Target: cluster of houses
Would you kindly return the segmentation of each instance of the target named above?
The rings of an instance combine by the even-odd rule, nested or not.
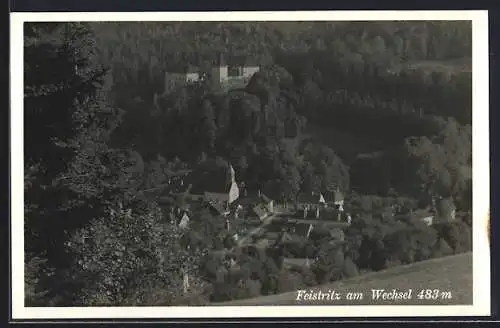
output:
[[[299,230],[303,230],[308,239],[314,225],[324,225],[325,221],[335,221],[350,224],[351,218],[349,214],[344,213],[344,197],[340,190],[330,193],[304,193],[299,195],[295,205],[291,206],[278,204],[272,199],[259,190],[252,191],[247,189],[244,183],[237,184],[234,168],[229,162],[224,169],[219,166],[217,170],[212,170],[207,166],[200,168],[208,171],[195,174],[196,178],[190,179],[189,175],[183,177],[176,183],[186,189],[176,194],[176,206],[170,207],[170,220],[177,223],[183,229],[188,228],[190,219],[189,214],[189,203],[200,202],[207,206],[213,215],[225,219],[227,231],[231,231],[232,220],[242,218],[247,223],[253,223],[258,225],[267,218],[272,217],[280,224],[290,223],[297,228],[297,232],[291,231],[273,239],[293,239]],[[235,232],[234,238],[238,240],[238,232]],[[263,246],[264,242],[260,240],[259,247]]]
[[[259,190],[253,191],[247,190],[245,183],[237,184],[235,172],[231,164],[227,163],[227,167],[216,170],[209,170],[196,175],[196,179],[190,179],[190,174],[184,175],[176,181],[184,191],[176,194],[179,206],[171,207],[169,214],[171,221],[175,222],[183,229],[187,229],[189,225],[189,206],[184,205],[197,201],[209,207],[212,213],[225,221],[227,230],[234,234],[233,239],[238,240],[238,233],[231,225],[234,219],[243,218],[243,222],[253,222],[258,225],[267,218],[272,216],[274,220],[257,234],[251,236],[241,247],[250,247],[258,251],[264,251],[270,249],[296,249],[301,247],[315,236],[326,237],[329,243],[335,244],[345,242],[344,228],[351,224],[351,216],[345,212],[344,195],[339,189],[332,192],[319,193],[315,192],[299,194],[291,212],[282,215],[282,206]],[[415,211],[411,213],[412,218],[417,218],[430,225],[440,222],[454,220],[456,213],[456,209],[451,199],[441,199],[434,202],[428,209]],[[315,263],[316,259],[312,254],[296,257],[286,254],[281,264],[282,268],[301,267],[309,267]],[[238,259],[229,253],[221,252],[227,263],[228,270],[239,269]],[[184,290],[189,288],[188,277],[185,273]]]
[[[337,190],[333,192],[321,193],[315,193],[317,192],[299,194],[296,206],[298,213],[301,213],[304,219],[312,217],[319,219],[322,217],[322,213],[327,214],[330,218],[334,216],[338,222],[344,219],[350,224],[351,220],[351,216],[347,213],[344,213],[344,195],[337,187]]]
[[[233,231],[231,224],[234,219],[242,218],[244,222],[258,225],[267,218],[272,217],[274,221],[283,226],[287,223],[293,224],[294,229],[289,230],[280,237],[268,235],[255,242],[258,247],[264,247],[277,240],[308,239],[315,226],[330,227],[333,234],[332,239],[342,239],[338,227],[351,224],[351,215],[344,210],[344,194],[338,189],[332,192],[320,193],[316,192],[299,194],[294,206],[286,206],[289,212],[283,213],[284,205],[276,204],[274,200],[264,194],[260,190],[248,191],[244,183],[237,184],[234,168],[229,162],[226,167],[217,171],[209,170],[203,174],[197,176],[197,181],[189,180],[189,175],[185,175],[180,181],[181,187],[184,186],[185,190],[177,194],[178,206],[170,210],[170,219],[184,229],[188,228],[190,219],[188,203],[196,201],[201,202],[209,208],[213,215],[220,217],[225,220],[227,231]],[[439,222],[455,220],[456,210],[453,202],[449,199],[441,199],[434,202],[429,208],[415,211],[410,213],[411,217],[419,219],[429,225]],[[342,225],[334,227],[329,223],[337,223]],[[238,232],[234,232],[234,238],[238,240]]]

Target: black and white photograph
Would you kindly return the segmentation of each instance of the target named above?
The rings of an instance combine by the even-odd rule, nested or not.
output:
[[[277,12],[273,15],[234,12],[186,13],[81,13],[12,14],[12,219],[12,314],[21,318],[142,317],[200,317],[321,316],[488,315],[490,310],[488,73],[487,12],[429,12],[429,14],[363,12],[308,14]]]

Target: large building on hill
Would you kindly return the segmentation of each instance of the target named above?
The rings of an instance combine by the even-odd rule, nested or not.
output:
[[[253,75],[260,71],[260,65],[250,57],[244,56],[225,56],[220,53],[213,66],[210,74],[212,83],[221,87],[222,88],[232,87],[233,88],[240,88],[245,86]]]
[[[211,82],[215,85],[223,89],[244,88],[252,76],[260,70],[260,66],[256,61],[249,57],[245,56],[231,56],[219,54],[213,62],[209,74]],[[198,67],[189,65],[184,65],[180,66],[175,66],[167,69],[165,73],[165,83],[164,88],[166,93],[173,89],[201,80],[204,75]]]

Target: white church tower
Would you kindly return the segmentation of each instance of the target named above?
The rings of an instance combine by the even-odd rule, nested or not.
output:
[[[229,164],[229,168],[231,177],[231,184],[229,192],[229,196],[228,203],[230,204],[232,203],[239,198],[239,189],[235,179],[235,173],[234,169],[231,164]]]

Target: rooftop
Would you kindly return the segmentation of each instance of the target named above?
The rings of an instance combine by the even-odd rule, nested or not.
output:
[[[319,203],[320,199],[321,199],[322,195],[321,193],[312,192],[310,193],[300,193],[297,198],[299,203]]]
[[[239,200],[238,200],[240,204],[245,205],[261,203],[264,204],[268,204],[273,201],[272,199],[262,193],[259,197],[258,192],[251,191],[247,191],[247,195],[245,196],[240,196]],[[244,188],[244,186],[241,187]]]
[[[327,191],[323,192],[323,195],[326,201],[331,202],[335,202],[344,200],[344,196],[342,192],[339,190],[335,190],[337,191]]]
[[[214,201],[212,200],[207,203],[220,214],[223,214],[225,211],[225,209],[221,202]]]

